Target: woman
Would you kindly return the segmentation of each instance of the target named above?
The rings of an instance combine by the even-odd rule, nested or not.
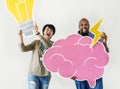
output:
[[[39,40],[35,40],[29,44],[27,45],[25,45],[23,39],[22,32],[20,29],[18,33],[19,37],[20,44],[19,45],[22,51],[23,52],[32,51],[31,61],[30,64],[29,68],[28,79],[29,89],[48,89],[48,87],[50,80],[51,76],[50,72],[46,70],[43,64],[42,59],[42,55],[46,49],[47,49],[52,46],[53,42],[54,41],[51,41],[52,36],[55,34],[55,29],[54,25],[50,24],[46,24],[43,28],[42,30],[43,34],[43,37],[40,33],[39,31],[38,33],[38,27],[36,24],[34,28],[34,32],[39,38]]]

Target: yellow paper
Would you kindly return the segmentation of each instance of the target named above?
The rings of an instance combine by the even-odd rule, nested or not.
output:
[[[26,21],[30,19],[32,19],[32,11],[34,0],[6,0],[6,5],[9,11],[17,21],[19,24]]]
[[[97,22],[94,26],[95,27],[92,27],[90,31],[95,35],[93,41],[91,43],[90,48],[91,48],[97,43],[95,42],[99,42],[98,41],[101,37],[102,33],[99,31],[98,30],[98,29],[100,25],[103,20],[103,18]]]

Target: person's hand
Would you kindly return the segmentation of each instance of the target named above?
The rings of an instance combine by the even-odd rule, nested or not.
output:
[[[102,32],[101,38],[103,42],[103,44],[106,44],[107,40],[107,34],[106,36],[105,32]]]
[[[105,32],[102,32],[101,38],[104,46],[105,46],[106,51],[109,52],[109,49],[107,45],[107,34],[106,36]]]
[[[22,30],[19,30],[18,33],[19,36],[22,37]]]
[[[38,31],[38,27],[36,23],[35,24],[34,29],[34,33],[36,34],[40,33]]]
[[[22,30],[18,30],[18,32],[20,43],[23,43],[23,39]]]
[[[75,80],[76,78],[74,75],[71,79]]]

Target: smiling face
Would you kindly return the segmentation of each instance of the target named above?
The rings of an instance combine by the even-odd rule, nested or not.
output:
[[[52,38],[53,34],[53,30],[51,29],[47,26],[44,31],[44,37],[49,40]]]
[[[89,21],[85,18],[84,18],[80,20],[79,25],[79,30],[81,35],[83,36],[87,36],[89,32]]]

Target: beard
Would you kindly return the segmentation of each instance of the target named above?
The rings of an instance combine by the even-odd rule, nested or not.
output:
[[[78,35],[79,34],[83,36],[88,36],[89,31],[83,32],[78,31]]]

